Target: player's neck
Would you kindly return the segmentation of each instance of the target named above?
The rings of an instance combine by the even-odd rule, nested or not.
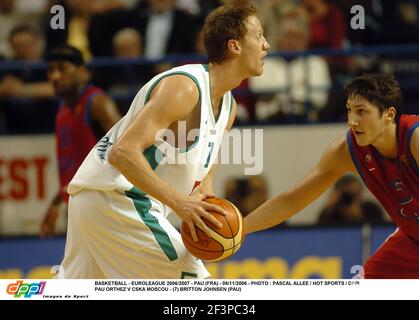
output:
[[[239,86],[243,79],[237,77],[232,69],[230,65],[224,64],[215,64],[212,63],[208,64],[210,76],[210,83],[212,99],[216,100],[223,96],[227,92]]]
[[[74,106],[76,104],[86,85],[84,82],[83,84],[81,84],[71,92],[70,92],[63,97],[63,99],[66,105],[70,106]]]
[[[382,133],[372,145],[374,146],[383,158],[390,159],[395,159],[398,153],[397,132],[396,134],[397,127],[395,123],[393,123],[386,127]]]

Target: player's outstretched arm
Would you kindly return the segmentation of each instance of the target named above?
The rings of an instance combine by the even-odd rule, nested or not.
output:
[[[417,127],[414,131],[412,136],[410,148],[413,156],[415,159],[417,165],[419,165],[419,127]]]
[[[347,144],[345,138],[341,137],[335,141],[327,148],[318,164],[299,182],[293,187],[287,191],[280,194],[269,200],[244,218],[246,234],[272,227],[286,220],[311,203],[321,195],[342,175],[348,171],[355,171],[348,150]]]
[[[124,132],[114,144],[109,155],[109,163],[120,171],[131,183],[143,191],[167,205],[183,220],[188,224],[194,239],[197,239],[194,223],[207,233],[207,228],[201,217],[204,217],[217,226],[221,224],[206,210],[216,211],[225,214],[224,210],[216,206],[203,201],[206,197],[205,194],[194,194],[189,197],[180,193],[155,174],[142,152],[154,143],[160,130],[168,128],[173,123],[187,118],[199,101],[199,91],[192,79],[182,75],[174,75],[161,80],[153,90],[150,99],[138,113]]]

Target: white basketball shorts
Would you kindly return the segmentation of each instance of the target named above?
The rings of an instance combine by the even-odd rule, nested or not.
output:
[[[190,254],[183,244],[179,233],[165,217],[165,208],[161,203],[136,193],[112,191],[103,191],[84,189],[70,197],[69,205],[67,239],[65,250],[65,256],[60,267],[58,278],[134,278],[141,279],[206,278],[210,275],[201,261]]]

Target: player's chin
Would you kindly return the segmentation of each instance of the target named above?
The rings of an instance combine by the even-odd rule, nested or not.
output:
[[[261,76],[263,73],[263,66],[261,66],[257,68],[256,67],[252,75],[254,77]]]
[[[366,140],[368,139],[362,138],[357,137],[356,140],[357,140],[357,144],[362,147],[368,146],[370,143]]]

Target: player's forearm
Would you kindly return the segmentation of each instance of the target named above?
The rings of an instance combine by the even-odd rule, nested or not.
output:
[[[290,201],[285,193],[273,198],[269,200],[255,210],[244,218],[245,230],[247,234],[269,228],[279,224],[285,221],[292,216],[298,212],[298,208]]]
[[[178,192],[158,176],[154,172],[150,165],[142,153],[138,152],[127,152],[120,148],[117,150],[112,150],[109,157],[109,163],[123,174],[131,183],[142,191],[146,193],[165,204],[176,211],[177,203],[186,197]]]

